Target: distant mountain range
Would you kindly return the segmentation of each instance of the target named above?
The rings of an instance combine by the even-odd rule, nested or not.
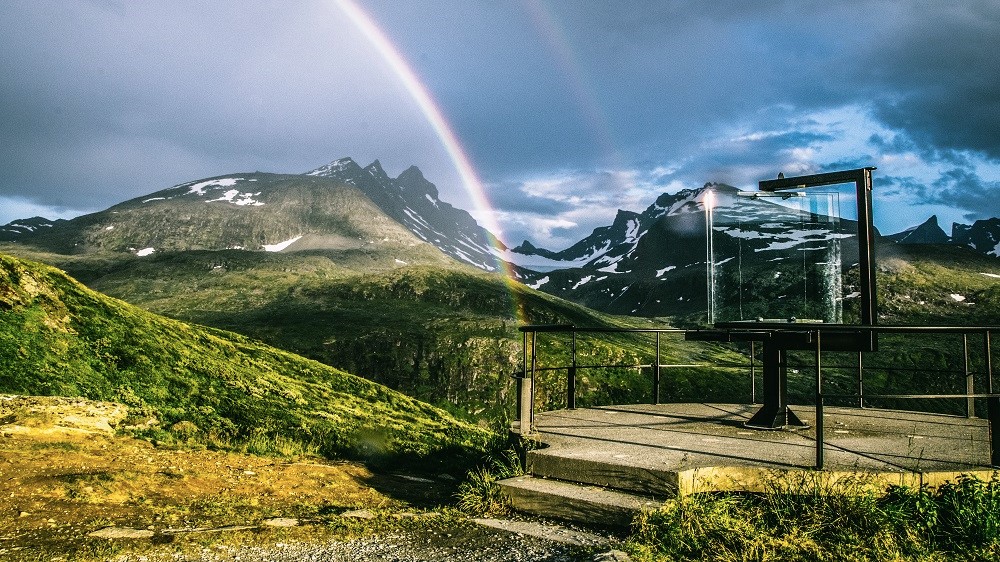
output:
[[[14,221],[0,228],[0,241],[25,243],[61,254],[83,254],[97,252],[127,252],[142,257],[158,252],[237,249],[272,252],[328,249],[365,251],[395,248],[398,262],[436,262],[447,258],[429,256],[433,248],[460,262],[488,271],[498,269],[491,248],[490,235],[476,223],[470,214],[440,200],[435,186],[426,180],[418,168],[412,166],[395,179],[388,177],[377,160],[363,169],[348,157],[304,174],[239,173],[191,181],[124,202],[102,211],[67,220],[51,221],[38,217]]]
[[[765,266],[772,269],[829,251],[829,240],[840,239],[842,255],[832,256],[846,267],[855,262],[854,222],[833,219],[820,210],[799,210],[780,200],[750,197],[731,186],[713,183],[660,196],[642,213],[620,210],[611,225],[601,227],[566,249],[555,251],[537,247],[527,240],[511,250],[479,225],[469,213],[441,200],[436,187],[413,165],[395,178],[388,177],[378,160],[364,167],[346,157],[302,174],[239,173],[192,181],[124,202],[103,211],[67,220],[51,221],[37,217],[14,221],[0,228],[0,241],[26,244],[59,254],[128,253],[141,257],[160,252],[237,249],[277,252],[335,249],[366,253],[383,266],[416,264],[438,265],[450,259],[486,271],[497,271],[504,261],[517,279],[532,287],[604,312],[646,316],[686,314],[706,308],[706,196],[714,197],[713,260],[720,278]],[[990,256],[1000,256],[1000,218],[981,220],[969,225],[955,223],[949,237],[932,217],[919,226],[879,239],[900,244],[956,244]],[[765,299],[790,299],[804,289],[775,282],[767,291],[757,287]],[[807,290],[820,290],[820,277]],[[727,295],[742,303],[742,295]],[[752,305],[740,315],[753,313]]]

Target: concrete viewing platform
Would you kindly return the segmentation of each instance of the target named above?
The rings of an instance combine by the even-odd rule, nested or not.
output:
[[[890,410],[826,407],[824,418],[824,470],[815,470],[816,448],[815,409],[808,406],[790,408],[809,427],[795,430],[758,430],[743,426],[759,406],[751,405],[686,403],[682,404],[610,406],[536,413],[537,438],[544,447],[527,454],[527,475],[502,483],[515,508],[579,521],[597,517],[626,523],[637,510],[655,505],[666,498],[706,491],[762,491],[778,482],[822,478],[826,483],[846,478],[882,489],[891,484],[917,486],[924,484],[935,486],[966,473],[988,480],[995,473],[990,464],[989,429],[985,419]],[[597,505],[605,504],[611,511],[604,514]],[[548,496],[563,498],[553,505]]]

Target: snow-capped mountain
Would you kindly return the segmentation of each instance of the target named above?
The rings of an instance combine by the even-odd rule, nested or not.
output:
[[[304,174],[239,173],[190,181],[115,205],[107,210],[66,221],[49,221],[38,217],[17,221],[0,228],[0,240],[26,243],[61,253],[86,253],[96,251],[127,252],[142,257],[166,251],[241,249],[254,251],[347,250],[391,246],[411,249],[421,245],[439,250],[457,261],[489,271],[498,269],[489,234],[466,212],[440,200],[436,186],[424,178],[420,170],[413,165],[396,178],[389,178],[377,160],[363,168],[349,158],[343,158]],[[397,264],[411,264],[413,251],[398,252]]]
[[[433,245],[446,254],[460,261],[488,271],[496,271],[498,266],[493,250],[493,236],[480,226],[468,212],[441,200],[435,185],[427,180],[416,166],[411,166],[394,179],[386,174],[378,160],[363,168],[350,158],[342,158],[307,173],[307,176],[333,178],[355,186],[368,196],[383,212],[405,226],[419,238]]]
[[[43,222],[15,221],[17,225],[33,226],[32,231],[15,226],[6,227],[9,241],[63,254],[82,254],[98,252],[129,253],[142,258],[166,252],[234,249],[265,252],[328,250],[366,255],[390,263],[445,263],[449,259],[389,216],[357,187],[336,178],[253,172],[226,175],[187,182],[120,203],[106,210],[43,226]]]
[[[996,257],[1000,257],[1000,217],[976,221],[971,225],[953,223],[952,238],[953,243],[967,246],[979,252]]]
[[[16,220],[6,225],[0,227],[0,241],[10,241],[15,240],[24,235],[51,228],[56,224],[63,221],[61,219],[53,221],[45,218],[36,216],[31,218]]]
[[[720,279],[757,269],[778,270],[786,264],[797,265],[806,254],[814,264],[808,275],[823,275],[831,259],[848,260],[856,251],[853,244],[831,245],[832,241],[849,239],[855,236],[856,223],[798,209],[778,198],[748,197],[725,184],[707,184],[701,188],[662,195],[642,213],[619,211],[612,225],[595,229],[592,234],[567,249],[557,252],[536,248],[527,242],[503,254],[505,259],[535,272],[525,272],[525,281],[529,286],[608,312],[641,315],[666,315],[687,313],[706,309],[709,250],[706,235],[710,219],[713,235],[712,262]],[[798,290],[784,280],[760,291],[777,301]],[[844,255],[815,259],[833,251],[844,247]],[[713,211],[706,214],[706,204]]]

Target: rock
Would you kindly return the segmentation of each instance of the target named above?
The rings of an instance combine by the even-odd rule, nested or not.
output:
[[[292,518],[284,518],[281,517],[277,518],[266,519],[261,523],[266,526],[277,527],[292,527],[300,525],[298,519]]]
[[[341,513],[340,516],[343,517],[363,519],[374,519],[376,515],[369,510],[365,509],[359,509],[357,510],[351,510]]]
[[[91,532],[88,536],[101,538],[114,539],[135,539],[152,538],[155,534],[153,530],[113,527],[106,527],[99,530]]]

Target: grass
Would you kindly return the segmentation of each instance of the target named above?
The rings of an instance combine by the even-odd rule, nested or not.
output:
[[[763,494],[700,494],[669,501],[661,508],[642,515],[628,544],[635,560],[720,560],[739,561],[762,560],[873,560],[996,560],[1000,553],[1000,483],[963,476],[936,489],[892,487],[880,494],[864,486],[861,481],[832,484],[820,477],[776,482]]]
[[[665,326],[663,322],[608,316],[488,274],[457,265],[443,267],[425,259],[405,260],[422,265],[394,266],[392,255],[373,250],[309,251],[280,254],[229,250],[215,251],[161,252],[147,258],[40,254],[36,257],[60,266],[95,289],[168,317],[237,332],[391,387],[446,410],[459,417],[476,421],[509,415],[511,375],[522,367],[520,323],[571,324],[589,327]],[[615,371],[589,371],[580,382],[581,394],[597,404],[648,400],[649,373],[626,369]],[[654,348],[652,339],[583,337],[580,342],[581,363],[649,363]],[[680,398],[697,396],[709,382],[702,374],[675,371],[664,374],[669,393]],[[558,407],[565,394],[564,372],[540,377],[539,408]],[[664,362],[691,363],[697,348],[680,340],[664,341]],[[552,364],[569,364],[570,347],[567,340],[545,343]],[[724,388],[733,387],[726,374]]]
[[[436,464],[445,456],[475,455],[484,445],[485,431],[460,421],[443,411],[366,380],[238,335],[166,319],[91,291],[54,268],[0,255],[0,365],[0,391],[14,394],[76,396],[127,404],[134,416],[148,421],[132,431],[160,443],[204,446],[263,454],[316,453],[331,458],[354,458],[377,462],[409,461]]]

